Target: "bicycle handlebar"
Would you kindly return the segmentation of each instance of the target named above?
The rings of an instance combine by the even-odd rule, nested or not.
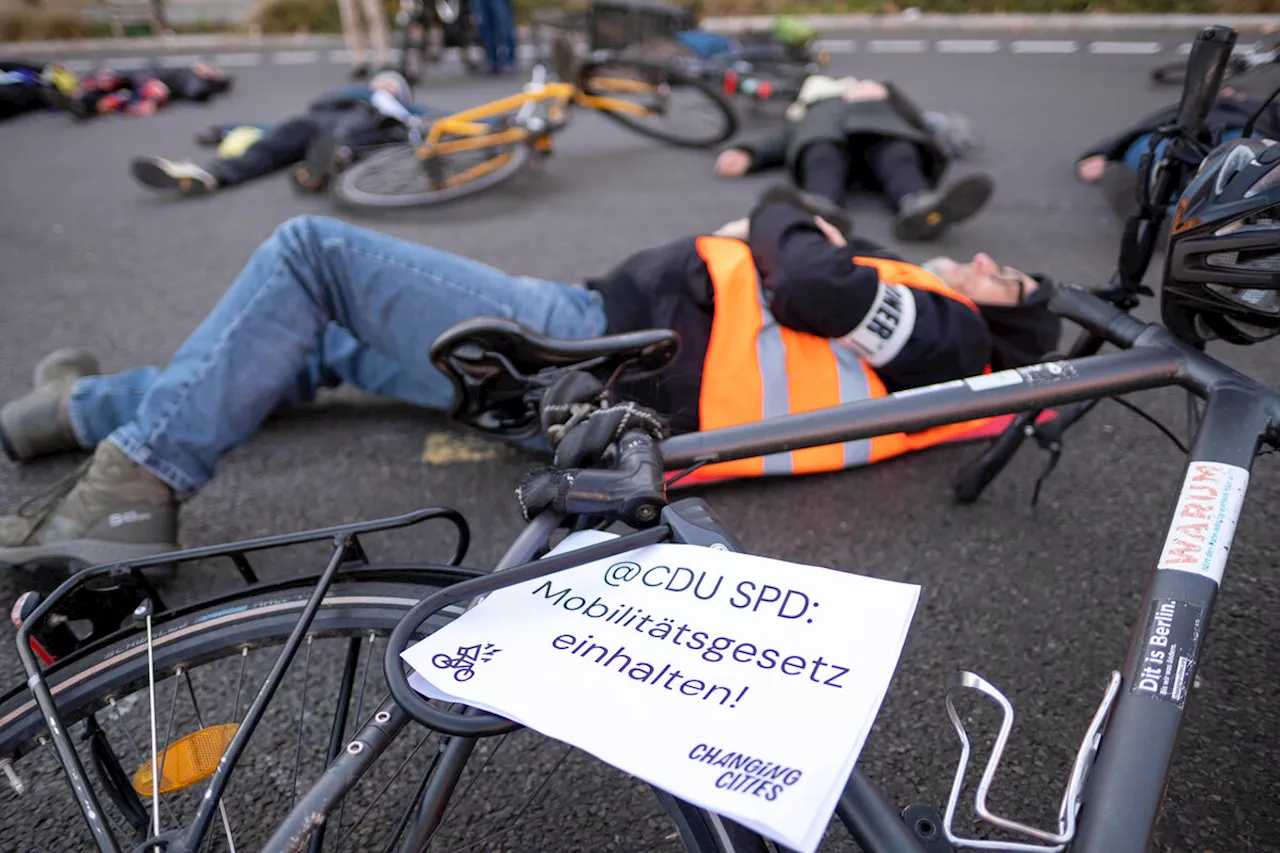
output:
[[[1078,358],[1095,355],[1106,341],[1127,348],[1133,345],[1146,327],[1144,323],[1078,285],[1064,284],[1057,287],[1049,303],[1050,309],[1083,327],[1086,331],[1070,349],[1067,358]],[[962,504],[972,504],[1006,466],[1025,439],[1035,436],[1035,424],[1042,411],[1020,412],[982,454],[967,464],[953,480],[952,487],[956,500]]]
[[[661,454],[653,438],[642,430],[634,429],[626,431],[615,444],[618,452],[618,463],[614,469],[580,469],[568,472],[568,488],[556,497],[551,506],[552,510],[571,515],[607,515],[637,528],[650,526],[657,521],[665,501],[665,480]]]
[[[614,468],[585,468],[560,472],[556,497],[532,523],[492,574],[447,587],[419,602],[405,614],[389,637],[383,667],[393,698],[412,719],[436,731],[455,736],[482,736],[500,734],[516,729],[520,725],[496,714],[470,709],[458,714],[433,707],[410,686],[398,651],[409,646],[414,635],[425,622],[448,606],[507,586],[666,539],[666,528],[655,528],[665,502],[665,480],[661,453],[654,438],[640,429],[629,429],[614,444],[618,454]],[[565,514],[580,515],[607,515],[635,527],[654,528],[530,563],[523,562],[539,550]]]
[[[1132,347],[1148,325],[1131,316],[1106,300],[1101,299],[1079,285],[1068,283],[1057,287],[1049,302],[1050,310],[1078,324],[1095,336],[1124,348]]]
[[[1208,114],[1216,100],[1222,81],[1223,76],[1237,39],[1237,32],[1230,27],[1212,26],[1201,31],[1192,45],[1176,122],[1182,133],[1189,139],[1196,139],[1202,130]]]

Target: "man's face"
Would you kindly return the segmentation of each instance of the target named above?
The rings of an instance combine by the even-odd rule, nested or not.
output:
[[[996,306],[1003,305],[1015,305],[1031,295],[1038,285],[1035,279],[1011,267],[998,265],[987,253],[976,253],[968,263],[960,263],[953,259],[944,257],[935,258],[925,263],[946,285],[977,303]]]

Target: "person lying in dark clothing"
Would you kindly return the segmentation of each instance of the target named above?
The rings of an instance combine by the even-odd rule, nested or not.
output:
[[[1120,133],[1097,142],[1080,155],[1075,164],[1076,177],[1084,183],[1098,186],[1114,212],[1122,218],[1127,218],[1137,210],[1137,172],[1142,156],[1151,151],[1151,143],[1157,130],[1173,124],[1177,119],[1178,107],[1175,103],[1151,113]],[[1208,144],[1239,138],[1248,119],[1262,106],[1262,101],[1226,86],[1208,115],[1200,139]],[[1280,141],[1280,103],[1273,103],[1262,112],[1254,130],[1254,136]],[[1158,157],[1168,143],[1163,140],[1152,154]]]
[[[156,66],[138,69],[100,69],[82,78],[74,91],[52,96],[53,104],[80,120],[116,112],[134,115],[151,115],[173,101],[205,102],[217,94],[229,91],[233,84],[233,78],[218,67],[208,63],[199,62],[189,67],[166,67]]]
[[[292,166],[291,179],[299,189],[313,192],[322,190],[331,176],[354,160],[358,148],[392,142],[403,137],[404,123],[409,116],[430,117],[444,113],[409,103],[410,87],[397,71],[381,71],[365,86],[347,86],[330,91],[310,102],[306,112],[277,124],[227,124],[210,127],[196,136],[197,144],[218,146],[218,157],[202,166],[192,163],[149,156],[135,159],[131,165],[133,176],[144,185],[155,190],[202,195],[259,178]]]
[[[71,71],[56,63],[41,65],[20,60],[0,60],[0,120],[53,106],[52,92],[72,92],[79,80]]]
[[[0,449],[17,461],[73,450],[95,453],[72,487],[32,511],[0,517],[0,566],[59,556],[99,564],[177,549],[178,502],[209,483],[224,452],[248,440],[278,406],[310,401],[321,389],[345,384],[438,411],[449,409],[453,387],[428,356],[433,341],[458,322],[484,316],[510,319],[551,338],[579,339],[660,327],[678,332],[682,347],[672,364],[656,378],[626,385],[627,396],[661,414],[673,433],[703,430],[820,408],[1038,362],[1058,343],[1060,323],[1047,307],[1052,286],[979,253],[966,263],[944,257],[915,265],[868,241],[846,236],[807,208],[791,187],[766,192],[744,220],[640,251],[580,285],[511,274],[445,251],[381,235],[331,218],[303,217],[285,222],[255,253],[231,287],[163,369],[144,366],[106,377],[85,350],[58,350],[39,362],[32,391],[0,407]],[[715,465],[692,472],[690,480],[804,474],[858,467],[945,442],[973,439],[999,424],[982,420]]]
[[[829,200],[836,209],[845,207],[848,190],[854,187],[876,191],[895,209],[895,237],[906,242],[938,239],[947,228],[976,214],[989,201],[993,188],[991,178],[975,173],[943,187],[941,181],[951,159],[964,151],[969,143],[964,122],[936,113],[926,114],[891,84],[852,78],[835,79],[814,75],[807,78],[795,103],[787,109],[788,126],[774,134],[733,142],[717,159],[715,168],[720,177],[733,178],[785,165],[797,187]]]

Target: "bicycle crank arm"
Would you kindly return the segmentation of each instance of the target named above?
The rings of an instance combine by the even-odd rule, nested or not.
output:
[[[987,806],[986,800],[1012,729],[1014,716],[1012,704],[999,690],[976,674],[963,671],[958,674],[958,681],[946,694],[947,713],[962,743],[961,755],[946,809],[943,826],[946,837],[955,847],[1023,853],[1059,853],[1073,840],[1076,829],[1076,818],[1086,777],[1096,755],[1103,727],[1119,693],[1121,674],[1113,671],[1103,698],[1089,725],[1077,753],[1060,808],[1058,829],[1055,833],[995,815]],[[954,704],[954,693],[962,689],[975,690],[996,702],[1002,710],[1002,723],[975,796],[975,810],[980,818],[999,828],[1044,842],[1040,844],[972,839],[956,836],[952,827],[957,805],[968,767],[970,752],[970,740]]]

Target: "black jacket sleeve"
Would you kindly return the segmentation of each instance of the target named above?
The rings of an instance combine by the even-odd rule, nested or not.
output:
[[[790,128],[784,128],[772,133],[759,135],[736,140],[724,150],[744,150],[752,157],[749,173],[755,173],[777,168],[784,165],[790,137]]]
[[[870,244],[833,247],[808,214],[788,205],[772,204],[759,207],[752,213],[749,242],[773,315],[781,325],[822,337],[840,339],[870,363],[890,388],[913,387],[982,373],[991,356],[992,338],[981,316],[962,303],[939,294],[884,282],[875,268],[851,263],[853,255],[887,256]]]
[[[1109,160],[1121,160],[1131,144],[1141,136],[1172,124],[1177,120],[1177,104],[1163,108],[1144,117],[1125,131],[1096,143],[1080,155],[1079,159],[1102,154]],[[1209,142],[1211,132],[1242,128],[1252,114],[1261,105],[1261,101],[1244,96],[1219,98],[1207,117],[1201,139],[1205,142]],[[1274,138],[1274,134],[1280,133],[1280,106],[1273,105],[1264,111],[1257,126],[1257,133]]]
[[[887,101],[901,117],[918,130],[924,133],[933,135],[925,119],[924,113],[918,105],[910,99],[893,83],[885,81],[881,84],[885,86],[888,96]]]

